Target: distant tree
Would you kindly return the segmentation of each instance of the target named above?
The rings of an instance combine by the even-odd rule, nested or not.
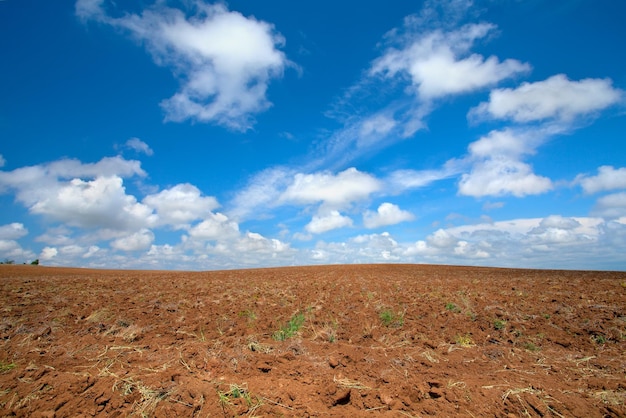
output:
[[[39,265],[39,259],[36,259],[29,264],[33,265]]]
[[[7,258],[7,260],[6,258],[2,264],[14,264],[15,262],[16,261]]]

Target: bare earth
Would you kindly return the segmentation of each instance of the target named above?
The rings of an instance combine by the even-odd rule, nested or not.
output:
[[[203,272],[108,271],[1,265],[0,274],[2,320],[0,324],[0,416],[59,417],[126,416],[189,417],[270,416],[393,417],[454,416],[538,417],[626,417],[626,273],[521,270],[409,265],[357,265]]]

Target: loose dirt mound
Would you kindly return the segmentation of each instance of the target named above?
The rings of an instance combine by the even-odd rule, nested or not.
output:
[[[393,417],[448,416],[626,417],[626,273],[549,271],[399,265],[366,265],[246,270],[202,273],[170,272],[106,271],[19,266],[0,266],[2,321],[0,327],[0,415],[40,417],[121,416],[194,417],[266,416],[386,416]]]

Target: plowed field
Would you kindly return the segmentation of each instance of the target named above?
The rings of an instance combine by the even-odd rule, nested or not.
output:
[[[59,417],[126,416],[184,417],[281,416],[367,417],[482,416],[511,417],[626,417],[626,273],[498,269],[413,265],[352,265],[207,272],[113,271],[2,265],[0,269],[0,416]]]

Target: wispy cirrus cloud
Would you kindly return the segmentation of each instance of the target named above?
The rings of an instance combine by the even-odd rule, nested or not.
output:
[[[264,215],[270,210],[278,205],[281,195],[291,182],[298,171],[287,167],[278,166],[268,168],[257,173],[249,178],[246,185],[235,193],[229,204],[229,212],[235,219],[245,219]]]
[[[125,146],[126,148],[131,149],[139,153],[142,153],[149,156],[153,156],[154,152],[147,143],[138,138],[134,137],[126,141]]]
[[[343,122],[344,126],[331,134],[316,150],[320,155],[316,168],[325,164],[334,168],[341,168],[362,156],[377,152],[395,143],[412,137],[419,131],[427,129],[427,117],[446,100],[492,87],[505,80],[514,78],[529,72],[531,65],[515,59],[501,59],[495,56],[486,57],[472,51],[478,43],[493,35],[496,31],[496,25],[489,23],[460,23],[472,13],[473,2],[464,0],[450,0],[443,2],[427,1],[419,14],[407,16],[402,25],[387,32],[382,38],[380,55],[371,61],[356,83],[346,89],[344,94],[339,97],[327,114]]]
[[[187,12],[167,6],[159,0],[139,13],[124,13],[118,18],[108,11],[104,0],[77,0],[75,7],[76,15],[84,21],[96,21],[125,31],[145,45],[157,65],[169,67],[181,82],[180,90],[171,97],[160,102],[167,120],[180,122],[189,119],[201,122],[210,122],[244,132],[254,124],[254,115],[271,107],[266,94],[269,83],[273,79],[282,77],[285,68],[293,65],[279,48],[286,42],[272,24],[229,10],[223,3],[211,4],[198,0],[184,3],[190,7]]]

